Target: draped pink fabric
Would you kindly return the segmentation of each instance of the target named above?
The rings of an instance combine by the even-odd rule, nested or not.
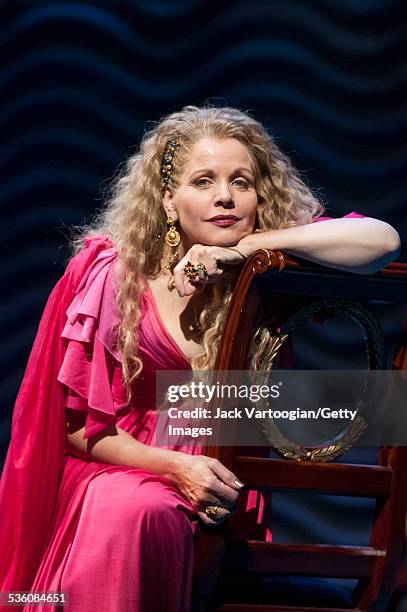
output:
[[[158,369],[188,370],[190,365],[161,320],[152,294],[147,285],[141,299],[142,315],[139,332],[139,350],[145,367],[136,382],[133,403],[127,406],[121,376],[120,356],[117,351],[117,325],[114,312],[114,278],[116,251],[106,238],[100,236],[87,241],[82,252],[71,260],[64,275],[51,294],[42,318],[13,414],[12,436],[0,485],[0,590],[65,591],[70,599],[66,612],[98,611],[121,612],[187,611],[190,603],[194,554],[193,537],[198,517],[191,505],[167,479],[137,468],[110,465],[76,458],[66,452],[65,407],[86,412],[85,438],[91,437],[113,422],[144,444],[155,444],[155,376]],[[271,520],[270,499],[255,491],[244,491],[239,535],[271,541]],[[186,445],[173,448],[191,454],[202,452],[198,445]],[[25,612],[51,610],[50,606],[27,606]],[[346,217],[362,217],[355,212]]]
[[[188,370],[190,365],[161,320],[149,285],[142,295],[139,351],[145,367],[136,383],[132,405],[126,405],[117,344],[117,326],[114,309],[114,278],[116,250],[102,237],[89,241],[83,252],[71,261],[66,273],[51,295],[41,323],[14,414],[12,439],[2,480],[2,522],[0,536],[6,555],[1,575],[2,590],[61,591],[68,594],[67,611],[187,611],[190,604],[194,558],[193,538],[198,516],[194,509],[169,480],[144,470],[78,459],[64,451],[65,437],[64,405],[73,410],[86,411],[85,438],[92,436],[113,422],[143,443],[155,445],[155,374],[159,369]],[[262,494],[251,491],[243,493],[244,507],[254,526],[256,536],[270,537],[267,509]],[[195,455],[203,451],[198,445],[174,444],[175,450]],[[53,607],[25,605],[24,611],[49,610]]]
[[[358,213],[356,212],[352,212],[343,216],[342,218],[366,218],[366,216]],[[332,219],[332,217],[326,216],[322,216],[315,219],[314,218],[314,222],[316,222],[330,220]]]
[[[56,381],[64,352],[63,342],[60,336],[66,317],[66,309],[74,297],[76,287],[89,264],[108,243],[105,238],[100,237],[87,243],[85,249],[71,261],[64,275],[51,293],[43,315],[13,412],[12,435],[0,483],[1,520],[0,525],[0,591],[29,590],[41,557],[56,501],[65,441],[64,398],[63,387]]]

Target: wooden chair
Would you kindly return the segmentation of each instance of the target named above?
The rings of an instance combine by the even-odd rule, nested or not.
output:
[[[407,472],[407,446],[380,447],[378,465],[365,465],[272,459],[263,451],[245,447],[212,446],[206,448],[206,454],[217,458],[234,472],[246,484],[246,489],[312,491],[358,497],[376,498],[374,519],[368,546],[349,546],[276,543],[253,540],[236,541],[230,537],[235,516],[216,528],[198,527],[196,535],[196,552],[193,612],[208,610],[253,612],[258,611],[316,612],[329,609],[333,612],[352,609],[356,611],[385,610],[395,584],[403,553],[407,499],[405,476]],[[405,304],[407,300],[407,264],[395,263],[371,276],[359,275],[355,284],[355,276],[289,257],[280,252],[261,250],[252,255],[242,269],[232,300],[217,359],[216,370],[245,370],[254,319],[261,299],[259,280],[273,295],[274,327],[285,323],[305,304],[311,305],[322,298],[327,309],[333,308],[337,300],[382,301],[394,304]],[[244,602],[233,600],[214,601],[212,595],[218,579],[225,576],[237,585],[246,578],[256,588],[255,576],[272,575],[284,576],[319,576],[358,579],[350,606],[322,607],[309,605],[304,601],[299,605],[283,605],[270,602],[256,603],[256,593]],[[407,317],[393,362],[393,368],[407,371]],[[367,347],[370,367],[385,369],[377,360],[376,340],[370,336]]]

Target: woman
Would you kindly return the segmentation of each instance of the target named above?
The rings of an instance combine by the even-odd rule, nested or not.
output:
[[[131,157],[116,183],[110,202],[91,228],[86,228],[76,242],[78,251],[48,301],[14,413],[12,439],[0,488],[3,514],[0,546],[5,552],[0,566],[1,590],[61,591],[68,594],[68,611],[184,611],[190,608],[193,562],[193,533],[198,520],[210,526],[226,520],[234,510],[243,482],[220,462],[202,455],[200,447],[187,444],[166,448],[156,447],[154,399],[156,370],[212,369],[239,265],[258,248],[279,249],[321,264],[362,274],[374,272],[388,264],[399,252],[399,234],[385,222],[355,215],[314,224],[324,210],[262,126],[247,114],[231,108],[201,108],[190,106],[165,118],[143,138],[139,152]],[[252,491],[245,499],[245,512],[256,515],[258,534],[269,540],[265,502]],[[268,329],[259,327],[254,336],[250,356],[252,367],[260,368],[267,353]]]

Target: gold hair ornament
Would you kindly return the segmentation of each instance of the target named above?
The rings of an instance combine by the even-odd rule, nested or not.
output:
[[[176,140],[170,140],[167,145],[164,152],[161,165],[161,183],[163,188],[167,186],[171,178],[174,166],[173,165],[173,161],[175,153],[176,148],[180,145],[180,142]]]

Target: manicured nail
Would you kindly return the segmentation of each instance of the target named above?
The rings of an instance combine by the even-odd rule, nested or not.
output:
[[[245,485],[241,482],[239,480],[235,479],[234,483],[238,486],[240,487],[244,487]]]

